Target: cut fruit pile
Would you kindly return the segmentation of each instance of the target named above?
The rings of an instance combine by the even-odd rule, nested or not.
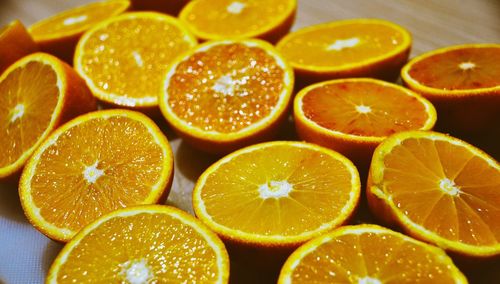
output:
[[[431,131],[433,127],[467,141],[479,137],[497,137],[500,130],[500,44],[470,44],[448,47],[422,54],[407,62],[413,40],[408,30],[394,23],[377,19],[355,19],[330,22],[289,32],[297,11],[297,0],[106,0],[71,9],[34,24],[26,30],[19,20],[0,28],[0,116],[0,181],[18,183],[20,203],[29,223],[49,238],[67,243],[51,265],[46,283],[229,283],[229,262],[238,266],[234,273],[258,274],[259,282],[300,283],[467,283],[470,271],[461,272],[464,263],[497,266],[500,255],[500,166],[497,160],[473,145],[449,135]],[[201,171],[190,176],[197,183],[191,189],[176,181],[175,190],[192,195],[193,216],[173,207],[157,204],[166,203],[174,178],[174,157],[164,127],[170,127],[188,146],[180,146],[176,156],[181,174],[196,164]],[[198,156],[215,162],[203,171]],[[405,87],[379,80],[395,80],[400,74]],[[402,231],[394,231],[368,223],[378,222]],[[291,136],[305,142],[272,140]]]

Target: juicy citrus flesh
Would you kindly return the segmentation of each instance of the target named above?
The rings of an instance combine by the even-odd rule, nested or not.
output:
[[[129,1],[121,0],[110,0],[106,1],[92,3],[79,7],[62,12],[32,25],[29,30],[35,40],[43,40],[78,34],[88,29],[94,25],[112,16],[117,15],[126,10],[130,4]]]
[[[467,283],[466,279],[454,265],[450,258],[440,249],[412,239],[401,234],[375,225],[344,226],[331,233],[313,240],[297,250],[288,260],[281,273],[279,283],[362,283],[366,284],[395,283],[427,283],[431,282],[442,283]]]
[[[59,257],[54,263],[49,274],[49,283],[102,283],[106,282],[135,283],[222,283],[227,282],[227,254],[221,241],[213,234],[187,214],[174,209],[163,209],[158,206],[142,206],[120,213],[113,213],[113,217],[107,218],[89,227],[72,242],[66,246]]]
[[[374,160],[378,165],[372,164],[373,186],[384,191],[383,195],[389,198],[394,210],[408,219],[414,231],[429,235],[428,239],[441,245],[457,250],[463,245],[473,246],[468,250],[483,249],[495,253],[500,253],[500,209],[500,167],[497,162],[464,142],[441,135],[419,132],[413,136],[401,136],[400,140],[388,150],[375,150]],[[379,151],[389,151],[384,153]]]
[[[439,52],[412,63],[410,69],[407,71],[409,76],[420,84],[427,87],[449,91],[458,90],[469,90],[485,88],[500,87],[500,66],[494,62],[500,62],[500,45],[494,46],[453,48],[444,52]]]
[[[176,19],[162,14],[149,12],[123,14],[102,24],[85,34],[77,47],[75,59],[75,65],[79,73],[84,77],[99,98],[121,105],[133,106],[138,105],[156,105],[158,96],[164,81],[163,75],[167,72],[167,67],[175,57],[194,46],[196,42],[179,23]]]
[[[181,13],[180,17],[191,26],[194,31],[202,36],[215,39],[233,37],[250,37],[267,31],[286,19],[292,12],[296,5],[295,0],[259,0],[255,1],[243,0],[199,0],[187,5]]]
[[[107,115],[96,113],[94,117],[78,120],[49,137],[34,156],[34,165],[29,166],[22,186],[29,198],[24,207],[41,219],[42,225],[62,232],[63,238],[71,237],[84,226],[106,213],[123,207],[145,203],[155,203],[166,185],[165,171],[171,171],[172,165],[167,162],[171,157],[164,145],[160,145],[161,137],[142,121],[111,112]]]
[[[194,208],[197,216],[209,221],[209,227],[229,238],[242,238],[254,242],[259,239],[261,243],[277,241],[285,242],[294,238],[307,238],[311,235],[342,223],[352,211],[359,196],[359,178],[355,169],[350,162],[338,153],[305,143],[297,142],[271,142],[246,148],[228,156],[215,164],[204,173],[196,185],[194,195]]]
[[[396,52],[409,44],[408,34],[400,28],[396,29],[393,24],[389,24],[381,21],[371,20],[352,20],[336,22],[309,27],[288,35],[280,41],[277,48],[283,55],[287,59],[294,65],[321,68],[342,68],[371,61],[377,58],[383,57],[388,54]]]
[[[401,131],[426,127],[430,118],[428,109],[432,107],[429,102],[425,101],[417,95],[398,87],[377,81],[364,79],[360,80],[342,80],[323,83],[317,87],[309,90],[301,99],[302,112],[306,118],[326,129],[348,134],[359,136],[384,137]]]
[[[230,42],[226,44],[217,44],[203,50],[199,50],[178,64],[168,82],[166,90],[168,96],[167,103],[172,112],[180,119],[189,125],[207,132],[230,133],[240,131],[270,116],[280,102],[288,84],[285,80],[286,75],[283,66],[277,63],[276,58],[259,46],[253,46],[240,42]]]
[[[38,61],[34,59],[7,71],[0,82],[0,149],[2,149],[2,154],[0,157],[0,168],[13,164],[17,161],[38,142],[41,137],[45,134],[53,119],[52,117],[58,103],[60,95],[60,91],[58,83],[58,75],[51,65],[42,61]]]

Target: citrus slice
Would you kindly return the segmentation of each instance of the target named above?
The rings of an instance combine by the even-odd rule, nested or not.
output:
[[[457,268],[443,250],[416,240],[404,235],[379,226],[363,224],[361,225],[340,227],[332,232],[317,238],[305,244],[295,251],[287,260],[281,271],[278,283],[283,284],[316,283],[358,283],[369,284],[392,283],[468,283],[466,278]]]
[[[411,36],[405,29],[391,22],[373,19],[352,19],[316,25],[300,29],[287,35],[277,43],[277,49],[290,63],[295,70],[299,83],[306,84],[330,79],[350,77],[372,77],[386,79],[396,79],[400,69],[407,60],[411,45]]]
[[[165,199],[169,191],[173,174],[173,156],[167,140],[153,121],[142,114],[126,110],[108,110],[95,112],[80,116],[60,127],[41,144],[27,164],[23,172],[19,186],[21,202],[25,213],[31,223],[39,230],[50,238],[61,241],[68,241],[83,227],[106,213],[123,207],[141,204],[153,204]]]
[[[229,271],[229,262],[226,250],[219,238],[199,221],[190,215],[180,210],[169,206],[151,205],[127,208],[115,211],[100,218],[87,226],[66,245],[56,258],[49,271],[46,283],[221,283],[228,283]]]
[[[21,22],[16,20],[0,28],[0,76],[4,70],[13,63],[24,56],[38,51],[38,47],[33,40]]]
[[[72,64],[75,47],[82,34],[96,24],[108,18],[121,14],[129,8],[130,4],[129,0],[108,0],[106,1],[90,3],[85,5],[68,10],[62,12],[38,22],[29,27],[29,31],[36,42],[44,52],[50,53],[60,58],[70,64]]]
[[[96,102],[83,81],[72,68],[51,55],[40,53],[36,53],[27,56],[12,64],[0,77],[0,179],[17,176],[27,160],[38,146],[58,125],[75,116],[96,109]]]
[[[401,75],[404,83],[410,88],[428,98],[436,107],[440,115],[439,126],[446,130],[454,130],[460,132],[476,132],[491,129],[489,121],[500,121],[500,65],[500,44],[466,44],[468,45],[451,46],[423,54],[413,59],[402,68]]]
[[[178,14],[183,7],[190,1],[188,0],[131,0],[132,9],[136,11],[156,11],[169,14],[174,16]]]
[[[83,35],[77,46],[75,54],[75,69],[85,80],[96,97],[105,103],[115,106],[135,108],[146,111],[150,109],[157,109],[159,96],[168,66],[176,56],[194,46],[196,41],[176,18],[162,14],[153,12],[135,12],[125,14],[112,18],[97,25]]]
[[[271,45],[261,40],[211,41],[200,45],[175,61],[171,66],[165,81],[163,96],[159,99],[160,109],[167,120],[179,134],[189,143],[198,148],[208,152],[225,153],[272,137],[277,127],[286,117],[294,82],[293,72]]]
[[[295,248],[310,239],[326,232],[348,221],[358,203],[360,194],[360,182],[357,170],[348,159],[336,152],[316,145],[302,142],[279,141],[258,144],[235,151],[210,166],[198,179],[193,192],[193,207],[196,215],[224,240],[235,245],[263,248]]]
[[[500,166],[498,162],[473,146],[453,137],[434,132],[409,131],[396,134],[383,141],[374,152],[367,187],[368,200],[373,213],[388,222],[397,224],[414,237],[439,246],[456,254],[473,258],[500,256],[500,192]]]
[[[373,151],[378,144],[388,136],[396,132],[415,129],[430,130],[436,121],[436,112],[431,103],[416,93],[397,85],[373,79],[361,78],[359,79],[340,79],[314,84],[300,91],[295,98],[294,105],[294,116],[297,131],[301,139],[333,149],[345,155],[354,161],[368,165]]]
[[[185,22],[193,33],[199,38],[203,40],[218,40],[230,38],[259,38],[275,42],[289,31],[294,21],[297,7],[297,0],[194,0],[187,4],[180,13],[179,18]]]

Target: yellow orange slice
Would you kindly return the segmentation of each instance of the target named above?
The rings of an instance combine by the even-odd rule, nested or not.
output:
[[[36,53],[27,56],[14,63],[4,72],[0,78],[0,179],[16,176],[20,171],[33,152],[46,137],[60,124],[77,115],[96,109],[96,102],[83,81],[72,68],[53,56],[42,53]]]
[[[181,12],[179,16],[188,26],[191,31],[199,38],[203,40],[218,40],[230,38],[259,38],[275,42],[289,31],[294,21],[297,7],[297,0],[195,0],[189,2]]]
[[[500,255],[500,173],[500,166],[498,162],[473,146],[453,137],[434,132],[410,131],[396,134],[383,141],[374,152],[367,186],[368,200],[373,212],[384,220],[398,225],[412,236],[434,244],[452,252],[470,257],[490,257]]]
[[[360,184],[358,172],[350,161],[336,152],[316,145],[302,142],[278,141],[258,144],[235,151],[210,166],[198,179],[193,192],[193,207],[196,215],[225,241],[240,246],[248,246],[258,248],[295,248],[310,239],[347,222],[357,205],[360,194]]]
[[[62,12],[38,22],[29,27],[29,31],[33,37],[35,41],[40,47],[42,51],[50,53],[60,58],[70,64],[73,64],[73,56],[76,44],[83,33],[98,23],[104,20],[122,13],[128,9],[130,5],[129,0],[108,0],[100,2],[94,2]]]
[[[228,283],[229,273],[229,260],[224,245],[217,236],[191,215],[173,207],[153,205],[120,209],[100,218],[87,226],[66,245],[56,258],[49,271],[46,283],[185,283]]]
[[[395,79],[398,75],[400,69],[405,63],[409,55],[411,44],[411,37],[408,31],[401,27],[388,21],[372,19],[352,19],[316,25],[300,29],[287,35],[277,43],[277,48],[295,69],[298,81],[303,84],[337,78],[354,77],[372,77],[386,79]]]
[[[286,117],[294,82],[293,71],[269,43],[259,40],[228,40],[208,42],[199,46],[177,59],[171,66],[166,78],[163,93],[159,100],[161,110],[166,119],[187,142],[198,148],[208,152],[227,153],[238,148],[271,138],[282,120]]]
[[[365,284],[388,283],[468,283],[466,278],[457,268],[443,250],[382,227],[374,225],[358,225],[338,228],[332,232],[317,238],[303,245],[290,256],[282,268],[278,283],[283,284],[316,283],[361,283]]]
[[[38,47],[33,40],[30,35],[27,31],[24,26],[19,20],[16,20],[0,28],[0,75],[5,70],[13,63],[24,56],[38,51]]]
[[[90,113],[76,118],[60,127],[42,143],[25,167],[19,186],[21,202],[25,213],[31,223],[39,230],[50,238],[62,241],[69,241],[83,227],[106,213],[124,207],[141,204],[153,204],[165,199],[169,191],[173,174],[173,156],[166,138],[152,120],[140,113],[124,110],[110,110]]]
[[[135,108],[142,110],[157,109],[158,99],[168,67],[174,58],[195,45],[196,41],[177,19],[163,14],[151,12],[137,12],[125,14],[112,18],[97,25],[83,35],[76,49],[75,58],[75,69],[85,80],[96,97],[105,103],[115,106]]]
[[[435,104],[440,115],[439,126],[445,130],[463,132],[479,132],[492,131],[491,121],[500,121],[500,65],[500,44],[469,44],[465,45],[452,46],[432,51],[421,55],[408,62],[401,71],[403,82],[410,88],[426,97]],[[493,126],[494,131],[500,131],[499,127]]]
[[[354,161],[362,163],[367,166],[375,147],[388,136],[396,132],[415,129],[430,130],[436,121],[436,112],[431,103],[419,95],[409,90],[393,84],[373,79],[361,78],[359,79],[341,79],[323,82],[312,85],[300,91],[295,98],[294,105],[294,115],[297,131],[301,139],[331,148],[345,155]]]

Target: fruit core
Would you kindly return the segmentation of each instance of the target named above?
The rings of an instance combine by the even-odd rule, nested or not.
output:
[[[341,39],[337,40],[333,43],[326,47],[328,48],[325,48],[329,51],[340,51],[346,48],[350,48],[354,47],[360,43],[360,39],[355,37],[353,38],[345,39]]]
[[[450,195],[455,196],[459,194],[460,192],[460,190],[458,186],[451,180],[447,178],[445,178],[440,180],[439,185],[440,189],[446,193]]]
[[[473,69],[477,66],[472,62],[468,61],[469,62],[463,62],[459,64],[459,68],[463,70],[468,70]]]
[[[291,184],[286,181],[271,181],[261,185],[259,188],[260,197],[263,199],[273,198],[288,197],[290,192],[292,191],[293,187]]]
[[[226,8],[227,11],[232,14],[240,14],[246,6],[246,4],[238,1],[233,1],[235,2],[231,2]]]
[[[86,21],[88,17],[86,16],[88,15],[79,15],[81,16],[76,16],[70,17],[64,20],[63,23],[63,24],[67,26],[72,25]]]
[[[120,274],[128,283],[133,284],[145,284],[150,283],[153,277],[153,274],[144,259],[138,260],[128,261],[120,265],[122,269]]]
[[[12,111],[12,113],[10,121],[12,123],[16,121],[18,119],[22,118],[24,114],[25,110],[25,106],[22,104],[17,104]]]
[[[91,184],[95,183],[100,176],[104,175],[104,171],[97,168],[98,164],[98,161],[96,161],[93,165],[89,166],[86,166],[83,172],[84,177],[87,182]]]

